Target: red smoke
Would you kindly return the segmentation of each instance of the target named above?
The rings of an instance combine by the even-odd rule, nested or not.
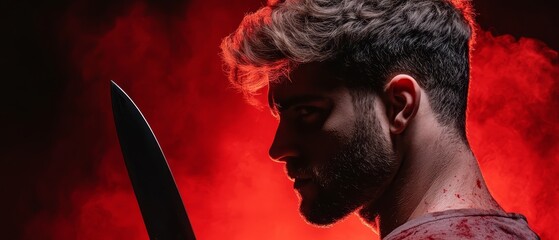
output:
[[[272,139],[276,123],[268,111],[255,109],[244,102],[241,95],[228,86],[217,51],[221,39],[234,30],[245,12],[257,10],[258,4],[241,2],[233,8],[219,1],[200,0],[189,3],[181,14],[169,16],[150,9],[147,4],[138,4],[120,11],[115,20],[94,30],[85,25],[78,13],[70,11],[62,34],[71,44],[73,62],[80,72],[68,87],[67,100],[79,106],[68,110],[64,122],[72,121],[72,116],[81,119],[80,129],[68,130],[64,124],[59,127],[66,133],[58,139],[52,155],[74,161],[92,161],[83,164],[96,170],[97,176],[93,181],[81,184],[72,194],[59,197],[61,204],[67,206],[59,213],[38,215],[28,226],[26,239],[35,239],[39,236],[56,239],[148,239],[124,166],[113,125],[109,99],[109,80],[115,80],[135,101],[150,123],[159,140],[174,174],[198,239],[370,239],[376,236],[354,216],[328,229],[318,229],[306,224],[297,213],[297,199],[283,171],[283,166],[268,160],[267,149]],[[559,114],[556,110],[559,105],[559,83],[555,80],[559,75],[558,54],[535,40],[479,33],[473,64],[468,117],[469,135],[472,147],[479,160],[489,188],[506,210],[525,214],[532,228],[544,239],[551,238],[559,209],[555,207],[559,192],[554,178],[559,175],[557,151],[559,142]],[[69,156],[65,147],[82,138],[83,131],[96,138],[84,140],[88,143],[80,154]]]
[[[473,56],[472,81],[470,88],[468,119],[468,135],[473,149],[481,165],[484,176],[492,193],[507,211],[520,212],[526,216],[532,228],[539,233],[542,239],[551,239],[555,221],[555,217],[559,215],[559,209],[555,207],[559,196],[559,187],[556,183],[556,178],[559,174],[559,156],[557,155],[559,147],[559,112],[555,109],[559,108],[559,83],[556,78],[559,74],[558,53],[549,49],[542,43],[535,40],[523,38],[517,40],[510,36],[495,37],[488,33],[481,33]]]

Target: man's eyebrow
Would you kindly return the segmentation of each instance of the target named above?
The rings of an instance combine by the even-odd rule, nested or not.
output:
[[[292,106],[295,105],[307,102],[318,101],[322,101],[326,100],[326,97],[317,95],[296,95],[294,96],[288,97],[284,99],[274,100],[272,97],[269,102],[271,110],[280,111],[287,109]]]

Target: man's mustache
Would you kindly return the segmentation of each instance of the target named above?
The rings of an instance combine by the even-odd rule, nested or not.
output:
[[[291,180],[300,179],[310,179],[315,178],[315,175],[310,166],[310,165],[309,161],[303,158],[292,158],[286,161],[286,172],[288,176]]]

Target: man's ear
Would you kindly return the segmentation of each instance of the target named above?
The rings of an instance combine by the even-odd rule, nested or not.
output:
[[[386,85],[385,92],[388,100],[387,109],[390,127],[390,132],[393,134],[399,134],[403,132],[417,113],[420,104],[421,96],[421,90],[417,82],[413,77],[404,74],[400,74],[391,79]]]

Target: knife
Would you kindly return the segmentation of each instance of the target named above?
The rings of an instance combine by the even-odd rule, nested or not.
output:
[[[160,146],[144,116],[132,100],[115,82],[111,80],[111,94],[113,115],[124,160],[148,234],[151,240],[195,240],[195,236],[170,169]]]

